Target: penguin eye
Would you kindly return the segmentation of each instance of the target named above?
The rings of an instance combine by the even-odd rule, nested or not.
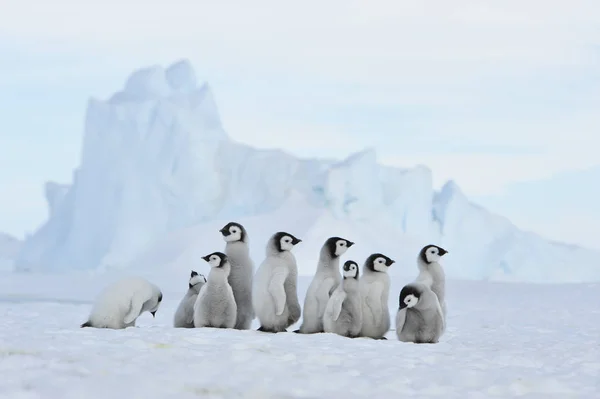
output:
[[[343,247],[344,246],[347,244],[343,241],[339,241],[338,244]]]

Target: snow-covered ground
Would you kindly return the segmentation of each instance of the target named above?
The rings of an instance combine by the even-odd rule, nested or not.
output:
[[[542,285],[455,281],[448,281],[448,331],[437,345],[417,345],[397,342],[394,330],[388,333],[388,341],[361,339],[352,340],[329,334],[304,336],[291,333],[269,334],[252,331],[171,328],[171,320],[179,300],[186,290],[186,276],[146,275],[163,288],[165,299],[154,320],[147,312],[138,319],[138,328],[119,330],[80,329],[79,324],[86,320],[92,299],[114,275],[98,274],[39,275],[1,273],[0,281],[0,398],[198,398],[392,398],[405,397],[484,398],[488,397],[563,398],[598,398],[600,388],[600,284]],[[398,292],[405,279],[394,278],[390,298],[390,309],[395,316]],[[310,278],[300,277],[299,295],[302,302]]]

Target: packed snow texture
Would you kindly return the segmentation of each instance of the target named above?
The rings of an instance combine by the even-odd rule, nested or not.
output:
[[[0,271],[13,270],[14,266],[14,262],[19,252],[22,245],[22,241],[10,235],[0,232]]]
[[[134,72],[127,80],[124,88],[105,101],[90,99],[87,110],[81,162],[70,185],[46,184],[49,218],[24,244],[16,263],[16,270],[55,270],[128,268],[137,265],[147,268],[172,266],[191,252],[210,252],[223,246],[217,231],[220,225],[234,220],[248,225],[255,262],[260,263],[268,236],[278,230],[289,231],[302,239],[300,274],[313,274],[319,247],[328,235],[344,236],[357,243],[353,256],[360,262],[371,252],[384,252],[402,265],[412,266],[421,246],[434,243],[447,249],[446,269],[449,278],[543,282],[600,281],[600,255],[590,250],[548,241],[537,235],[519,230],[505,218],[492,214],[470,202],[452,180],[438,192],[433,189],[431,171],[423,166],[405,169],[378,164],[374,149],[367,149],[340,161],[298,158],[279,150],[260,150],[231,140],[223,129],[209,84],[199,83],[189,62],[182,60],[166,68],[155,66]],[[391,273],[402,272],[397,266]]]
[[[514,284],[484,282],[448,282],[448,328],[438,344],[410,344],[397,341],[393,330],[387,334],[388,342],[361,338],[352,340],[331,334],[301,335],[291,333],[271,334],[252,331],[206,329],[174,329],[171,325],[176,306],[187,290],[189,272],[170,275],[144,275],[163,289],[164,301],[154,320],[147,312],[139,317],[136,328],[121,330],[78,328],[88,315],[93,298],[115,275],[86,273],[62,275],[47,275],[7,273],[0,275],[0,364],[0,397],[5,398],[215,398],[347,398],[442,397],[447,399],[486,398],[595,398],[600,390],[600,322],[600,284],[554,285]],[[392,317],[396,314],[399,289],[409,280],[393,278],[389,304]],[[302,300],[311,278],[300,277],[299,294]]]

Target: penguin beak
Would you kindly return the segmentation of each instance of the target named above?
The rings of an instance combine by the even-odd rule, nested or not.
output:
[[[207,256],[203,256],[202,259],[207,262],[209,262],[210,257],[208,256],[210,255],[205,255]]]
[[[395,260],[390,259],[387,263],[387,265],[388,267],[395,263]]]
[[[155,315],[156,311],[152,312],[150,312],[152,315],[154,319],[155,317]]]
[[[355,244],[354,242],[348,241],[347,242],[347,247],[349,248]]]
[[[400,305],[399,308],[400,310],[403,309],[407,307],[406,303],[403,302],[405,301],[400,301]]]
[[[229,235],[229,231],[225,228],[227,227],[224,227],[218,231],[224,236],[228,236]]]
[[[448,251],[440,247],[439,250],[439,256],[442,256],[448,253]]]
[[[293,245],[297,245],[298,243],[302,242],[302,240],[297,238],[293,238],[292,243]]]

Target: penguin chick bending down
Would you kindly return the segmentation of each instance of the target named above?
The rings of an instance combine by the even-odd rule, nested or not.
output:
[[[174,316],[174,328],[194,328],[194,324],[193,320],[194,316],[194,305],[201,288],[206,282],[205,276],[192,270],[191,273],[188,286],[188,290],[178,306]]]
[[[158,287],[142,277],[129,277],[120,280],[106,287],[97,297],[87,321],[81,325],[82,328],[87,327],[117,329],[122,329],[135,326],[136,320],[143,312],[147,311],[151,313],[153,318],[160,305],[163,297],[161,290]]]
[[[363,267],[363,275],[360,280],[359,284],[362,304],[363,316],[363,321],[360,335],[364,337],[368,337],[376,339],[386,339],[385,335],[389,330],[391,322],[388,305],[390,281],[388,273],[388,269],[395,261],[380,253],[374,253],[367,258]]]
[[[260,322],[259,331],[275,333],[287,331],[287,328],[298,321],[301,315],[301,308],[299,304],[297,292],[297,265],[295,257],[291,251],[295,246],[302,241],[291,234],[286,232],[276,232],[268,241],[266,247],[266,257],[259,267],[255,275],[252,293],[254,310],[256,315]]]
[[[331,237],[326,240],[321,249],[316,272],[308,289],[305,297],[303,311],[303,319],[302,324],[297,332],[305,334],[319,333],[324,331],[323,326],[323,315],[329,299],[332,293],[337,287],[342,279],[339,270],[340,256],[344,254],[354,243],[346,239],[338,237]]]
[[[240,224],[235,222],[230,222],[221,229],[220,231],[226,243],[225,252],[231,266],[231,272],[228,278],[228,281],[232,288],[237,308],[236,322],[234,328],[241,330],[249,329],[254,318],[254,314],[252,302],[252,286],[254,270],[254,264],[249,255],[248,236],[246,229]]]
[[[203,327],[226,328],[233,328],[235,324],[237,309],[232,289],[228,282],[228,278],[231,268],[227,256],[221,252],[215,252],[201,258],[211,266],[206,283],[201,288],[194,306],[194,326],[198,328]]]
[[[332,333],[351,338],[358,337],[362,326],[362,307],[359,286],[359,268],[357,263],[351,260],[347,260],[343,267],[343,279],[333,293],[328,301],[323,317],[324,332]]]
[[[399,298],[399,308],[396,317],[396,333],[399,340],[403,342],[424,343],[437,343],[445,328],[445,323],[440,304],[436,295],[426,284],[418,283],[411,283],[402,288]]]
[[[448,253],[448,251],[436,245],[428,245],[423,247],[418,256],[417,262],[419,270],[419,274],[414,282],[425,284],[436,294],[442,310],[445,320],[446,316],[445,287],[445,273],[439,262],[442,256]]]

